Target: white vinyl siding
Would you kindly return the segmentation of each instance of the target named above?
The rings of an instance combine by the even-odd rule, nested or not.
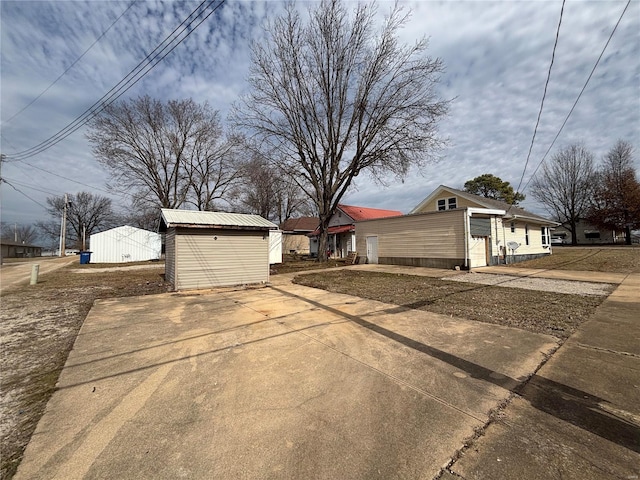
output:
[[[549,253],[548,245],[543,245],[541,235],[533,234],[533,235],[529,232],[527,244],[527,227],[531,230],[530,226],[529,226],[523,222],[514,221],[514,231],[512,234],[509,228],[505,229],[504,236],[504,246],[510,241],[518,242],[520,246],[516,251],[516,255],[525,255],[534,254]],[[510,254],[512,252],[506,252]]]
[[[176,272],[177,276],[175,286],[177,290],[207,288],[218,286],[261,283],[269,281],[269,231],[254,231],[212,230],[208,229],[200,232],[193,230],[179,231],[176,236],[175,251]]]

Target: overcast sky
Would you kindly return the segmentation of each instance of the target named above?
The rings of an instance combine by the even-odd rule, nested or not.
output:
[[[430,38],[429,56],[442,58],[446,69],[438,90],[443,99],[454,99],[448,116],[440,122],[440,134],[450,140],[439,161],[411,174],[401,183],[391,179],[386,187],[359,176],[357,186],[342,200],[346,204],[409,211],[440,184],[461,188],[466,180],[489,172],[517,186],[525,164],[545,84],[562,5],[561,1],[410,1],[400,3],[414,12],[401,34],[402,40],[411,43],[424,35]],[[127,11],[131,1],[0,1],[1,26],[1,152],[10,154],[23,151],[58,133],[121,80],[200,3],[137,0]],[[163,61],[121,98],[130,98],[145,94],[162,99],[192,98],[199,102],[207,101],[225,117],[232,103],[246,91],[251,42],[261,40],[264,21],[282,12],[282,2],[230,0],[217,11]],[[550,154],[569,144],[581,141],[599,159],[620,138],[633,143],[637,168],[640,144],[640,1],[632,1],[590,82]],[[573,1],[566,3],[544,109],[524,182],[526,184],[564,121],[626,5],[627,1]],[[55,146],[23,162],[4,162],[1,173],[8,183],[1,185],[2,221],[27,224],[45,218],[46,196],[85,191],[106,195],[107,175],[92,157],[83,127]],[[70,66],[119,16],[123,15],[75,65]],[[381,17],[393,4],[381,0],[379,10]],[[522,206],[541,212],[530,196]],[[21,113],[15,115],[48,88],[47,92]],[[125,205],[127,200],[113,197],[116,205]],[[68,72],[50,86],[67,68]]]

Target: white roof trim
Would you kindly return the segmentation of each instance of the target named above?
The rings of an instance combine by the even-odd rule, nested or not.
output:
[[[505,210],[496,209],[482,208],[472,207],[468,207],[467,210],[470,217],[474,214],[479,214],[494,215],[503,216],[507,213],[506,212]]]

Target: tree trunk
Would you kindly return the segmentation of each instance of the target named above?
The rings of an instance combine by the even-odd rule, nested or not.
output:
[[[626,224],[625,227],[625,244],[628,245],[632,245],[631,230],[629,224]]]
[[[575,219],[571,219],[570,223],[571,229],[572,240],[571,244],[572,246],[576,246],[578,245],[577,236],[577,227]]]
[[[329,248],[328,239],[328,224],[331,216],[325,215],[321,215],[320,219],[318,243],[318,260],[321,262],[328,262],[328,257],[327,253]]]

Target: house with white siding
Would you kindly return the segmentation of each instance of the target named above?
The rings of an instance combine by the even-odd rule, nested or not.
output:
[[[538,215],[500,201],[490,199],[441,185],[405,216],[356,222],[357,252],[370,263],[375,263],[446,268],[459,267],[463,269],[514,262],[540,257],[551,253],[550,228],[558,224]]]
[[[161,209],[160,232],[166,232],[165,245],[165,279],[173,285],[174,290],[203,289],[222,286],[265,283],[269,281],[270,249],[271,251],[270,231],[277,230],[278,226],[258,215],[241,214],[221,212],[208,212],[166,209]]]

